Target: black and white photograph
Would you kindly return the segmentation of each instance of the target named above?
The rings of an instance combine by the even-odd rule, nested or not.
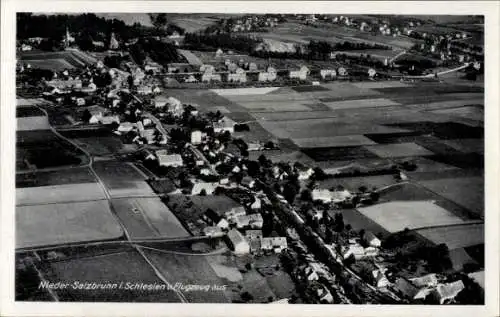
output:
[[[288,13],[285,3],[276,10],[210,10],[209,1],[204,9],[180,12],[159,6],[148,12],[123,12],[111,0],[106,12],[93,12],[92,6],[66,11],[47,7],[45,11],[16,11],[13,39],[15,82],[11,107],[12,151],[13,206],[9,210],[13,219],[11,256],[13,301],[17,303],[81,303],[256,304],[321,305],[321,310],[356,305],[484,306],[489,289],[486,260],[498,256],[498,241],[487,240],[485,219],[498,207],[486,208],[485,177],[498,177],[498,156],[485,160],[489,147],[484,123],[499,125],[486,111],[498,107],[498,100],[489,103],[486,90],[498,90],[498,82],[486,84],[488,71],[498,71],[498,64],[488,70],[485,55],[497,52],[487,51],[485,14],[459,14],[438,10],[428,14],[362,12],[336,13],[333,4],[326,14],[323,10]]]

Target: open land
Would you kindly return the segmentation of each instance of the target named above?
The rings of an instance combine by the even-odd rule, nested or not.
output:
[[[113,239],[121,237],[123,233],[122,229],[111,214],[107,201],[101,200],[100,201],[65,203],[25,206],[18,206],[16,209],[16,247],[21,248],[90,241],[96,240]]]
[[[464,222],[464,221],[445,209],[435,204],[431,201],[393,201],[386,203],[382,203],[375,205],[366,207],[358,208],[361,213],[378,223],[390,232],[396,232],[404,230],[406,228],[412,229],[433,226],[459,224]]]
[[[78,202],[96,200],[101,200],[105,199],[105,195],[98,183],[94,182],[90,183],[83,183],[58,185],[16,188],[16,205],[27,205],[48,204],[70,202]]]
[[[441,227],[424,229],[417,230],[418,233],[437,245],[443,243],[447,245],[450,250],[482,244],[484,244],[485,239],[484,228],[484,223],[478,223],[476,224],[458,225]]]
[[[125,198],[121,199],[113,199],[112,203],[117,215],[121,221],[126,226],[128,231],[132,238],[137,239],[159,236],[164,237],[184,237],[189,236],[189,234],[165,204],[158,198]]]
[[[151,285],[164,285],[163,281],[157,277],[155,273],[141,256],[136,251],[129,251],[84,258],[59,261],[51,263],[47,270],[48,280],[52,282],[64,281],[72,284],[75,281],[93,283],[106,283],[117,284],[117,289],[91,290],[82,290],[69,288],[58,293],[62,300],[69,301],[110,302],[180,302],[178,297],[172,290],[154,290],[118,289],[120,283],[133,285],[136,283],[141,283]]]

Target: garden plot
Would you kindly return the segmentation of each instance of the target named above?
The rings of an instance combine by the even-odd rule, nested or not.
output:
[[[292,141],[298,146],[302,148],[329,147],[339,147],[352,146],[371,145],[375,145],[376,143],[368,138],[362,135],[346,135],[342,136],[328,137],[306,138],[297,138]]]
[[[409,107],[420,110],[435,110],[431,112],[441,113],[440,112],[445,114],[448,113],[452,114],[454,110],[464,108],[481,108],[484,103],[484,98],[470,98],[468,99],[452,100],[440,101],[410,105],[406,105]]]
[[[375,99],[371,99],[351,100],[331,102],[324,102],[329,108],[333,110],[344,109],[348,109],[374,107],[382,107],[400,105],[400,104],[391,100],[383,98],[377,98]]]
[[[477,120],[483,122],[484,120],[484,109],[474,106],[464,106],[464,107],[436,110],[432,111],[433,113],[438,114],[444,114],[457,117],[470,119]]]
[[[431,228],[418,230],[416,232],[423,236],[437,245],[445,242],[450,250],[460,248],[472,246],[480,244],[484,244],[485,236],[484,227],[484,223],[473,223],[475,224],[459,225]]]
[[[321,85],[324,87],[329,89],[330,91],[328,92],[329,96],[321,97],[325,99],[320,101],[327,101],[325,102],[332,101],[347,98],[351,98],[356,97],[363,98],[367,96],[374,96],[381,95],[381,92],[374,90],[365,88],[361,89],[350,83],[343,83],[335,82],[333,83],[328,83]]]
[[[218,277],[204,256],[189,255],[175,254],[167,252],[160,252],[163,250],[152,250],[144,248],[143,251],[150,260],[166,279],[175,285],[175,282],[180,282],[185,285],[208,285],[211,287],[215,285],[219,286],[228,284]],[[226,287],[226,291],[220,290],[207,290],[209,291],[200,290],[182,291],[189,303],[229,303],[228,296],[230,292]]]
[[[81,183],[79,184],[71,184],[20,188],[16,188],[16,205],[25,205],[50,204],[68,202],[76,202],[96,200],[103,200],[107,197],[98,183]]]
[[[383,227],[388,231],[392,233],[401,231],[406,228],[413,229],[425,227],[445,225],[463,224],[464,221],[445,209],[439,206],[432,201],[391,201],[393,202],[381,203],[372,206],[357,208],[362,214],[368,217]]]
[[[255,111],[262,112],[272,112],[293,111],[309,111],[312,109],[305,105],[300,102],[288,101],[271,101],[273,102],[265,101],[254,101],[252,102],[240,102],[239,104],[247,109],[251,112]]]
[[[290,121],[297,120],[318,119],[333,118],[338,117],[337,113],[333,111],[309,111],[305,112],[252,112],[252,116],[257,120],[270,121]]]
[[[75,67],[70,63],[64,59],[60,58],[62,59],[48,59],[34,60],[30,60],[24,61],[29,64],[34,68],[46,69],[54,71],[62,71],[66,69],[74,69]]]
[[[279,89],[281,87],[258,87],[256,88],[240,88],[218,89],[211,89],[211,91],[221,96],[230,96],[251,95],[259,95],[266,94],[270,93]]]
[[[146,238],[159,236],[166,237],[185,237],[190,235],[166,205],[158,198],[126,198],[122,199],[113,199],[112,202],[117,215],[127,228],[127,230],[134,239]]]
[[[430,180],[420,181],[418,182],[428,189],[462,206],[479,215],[484,215],[484,177],[456,177],[454,178],[449,178]]]
[[[371,82],[363,82],[355,83],[351,84],[361,89],[376,89],[380,88],[397,87],[409,87],[410,85],[406,83],[399,81],[373,81]]]
[[[318,119],[279,121],[275,121],[273,122],[261,120],[259,122],[263,127],[278,138],[289,138],[293,139],[300,138],[308,138],[329,137],[347,135],[354,135],[376,133],[384,133],[407,132],[409,131],[400,128],[390,127],[381,125],[373,124],[373,122],[356,120],[355,122],[349,122],[344,118],[318,118]]]
[[[428,150],[413,142],[408,143],[390,144],[382,144],[364,147],[376,155],[383,158],[400,157],[425,156],[434,155],[434,153]]]
[[[441,142],[461,152],[466,153],[475,153],[484,154],[484,141],[476,139],[451,139],[449,140],[442,140]]]
[[[166,289],[161,290],[119,289],[120,282],[124,287],[128,282],[130,286],[136,283],[151,285],[164,285],[164,283],[142,257],[136,251],[126,251],[117,253],[107,254],[91,257],[86,257],[69,260],[55,261],[50,264],[46,277],[49,282],[67,282],[71,284],[77,281],[84,283],[109,283],[118,285],[116,289],[103,289],[83,290],[70,288],[56,291],[62,301],[112,302],[150,302],[155,303],[160,302],[179,303],[180,299],[174,291]]]
[[[16,210],[16,248],[36,247],[50,245],[69,243],[84,242],[96,240],[116,239],[122,236],[123,232],[120,226],[112,215],[107,201],[92,201],[88,202],[68,203],[62,203],[46,205],[18,206]]]

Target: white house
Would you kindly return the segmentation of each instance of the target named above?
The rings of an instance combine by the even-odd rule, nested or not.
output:
[[[443,304],[448,301],[453,300],[465,287],[465,286],[462,281],[463,280],[459,280],[454,282],[445,284],[440,284],[436,287],[432,293],[431,293],[433,297],[439,304]]]
[[[191,143],[195,145],[201,143],[202,135],[201,131],[197,130],[191,132]]]
[[[222,133],[227,131],[231,133],[234,133],[234,127],[236,123],[235,121],[230,118],[225,116],[220,121],[213,124],[214,132],[217,133]]]
[[[318,200],[323,202],[324,203],[330,203],[332,200],[331,191],[330,191],[327,189],[313,189],[313,190],[311,193],[312,199],[313,201],[317,201]]]
[[[206,193],[208,195],[214,194],[213,193],[218,186],[220,184],[216,183],[198,182],[196,184],[195,182],[191,191],[191,195],[199,195],[204,189]]]
[[[329,78],[332,79],[336,77],[337,73],[334,69],[324,69],[320,70],[320,75],[323,80],[325,80]]]
[[[307,168],[299,170],[298,180],[306,180],[310,178],[314,173],[314,170],[311,168]]]
[[[220,48],[216,51],[215,56],[216,57],[221,57],[223,54],[222,48],[221,50]]]
[[[410,280],[415,286],[420,287],[433,287],[437,286],[438,282],[437,276],[434,272],[429,274],[415,278],[411,278]]]
[[[286,237],[267,237],[261,239],[261,249],[264,250],[273,251],[276,253],[280,253],[285,249],[288,247]]]
[[[366,231],[363,238],[365,240],[367,244],[373,247],[379,248],[381,245],[381,240],[376,237],[371,231]]]
[[[208,226],[203,229],[203,232],[205,236],[214,237],[219,237],[224,235],[224,232],[223,232],[221,227],[217,226]]]
[[[225,215],[226,219],[235,221],[237,217],[246,215],[246,212],[244,207],[242,206],[237,206],[239,207],[234,207],[230,210],[226,212],[225,211]]]
[[[204,73],[202,76],[202,82],[210,82],[214,81],[219,82],[221,81],[221,76],[220,74]]]
[[[101,116],[103,117],[99,118],[99,122],[106,125],[109,124],[116,123],[120,123],[120,120],[118,116],[116,115],[111,115],[107,116]]]
[[[118,131],[122,133],[126,133],[131,131],[137,126],[133,123],[129,122],[121,122],[117,130]]]
[[[160,166],[169,166],[176,167],[183,166],[183,160],[181,155],[177,154],[158,154],[159,151],[157,151],[158,162]]]
[[[234,250],[234,253],[239,255],[248,254],[250,251],[250,246],[248,242],[244,236],[236,229],[231,229],[227,234],[227,236],[230,242],[231,246]]]
[[[389,280],[387,278],[382,270],[377,269],[372,271],[372,275],[374,280],[374,283],[377,288],[381,288],[389,286],[391,284]]]
[[[235,221],[236,227],[241,229],[242,228],[249,227],[255,229],[261,229],[263,225],[263,219],[261,214],[259,213],[255,213],[257,214],[243,215],[238,216],[234,219]]]
[[[363,258],[365,255],[365,251],[363,247],[361,245],[357,244],[352,244],[345,248],[343,255],[344,259],[348,259],[352,254],[356,260]]]

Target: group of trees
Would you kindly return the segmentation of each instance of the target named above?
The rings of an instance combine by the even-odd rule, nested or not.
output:
[[[231,49],[242,52],[251,53],[258,44],[263,40],[252,37],[244,35],[233,35],[229,33],[212,34],[194,33],[185,33],[184,43],[192,46],[198,48],[202,47],[216,49],[218,48]]]
[[[169,63],[176,62],[182,62],[183,60],[177,51],[176,47],[172,44],[163,42],[152,38],[146,39],[138,39],[138,42],[132,45],[129,50],[130,55],[137,64],[142,65],[145,61],[148,56],[153,60],[163,66],[165,66]]]

